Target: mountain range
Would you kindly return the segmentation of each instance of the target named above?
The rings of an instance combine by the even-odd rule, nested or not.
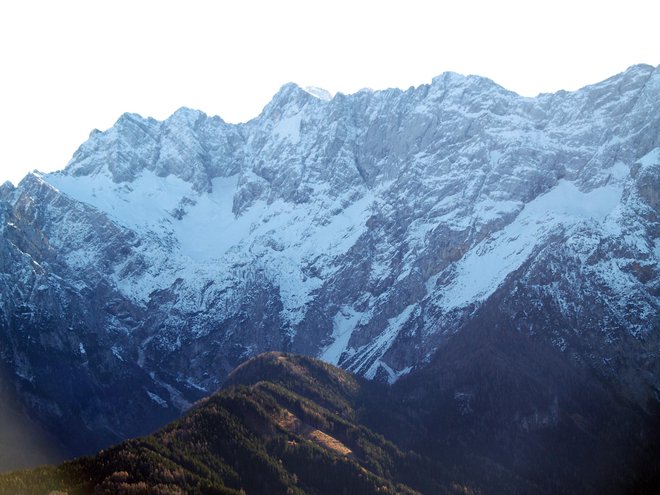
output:
[[[415,421],[427,422],[445,410],[456,428],[439,430],[437,437],[492,459],[509,446],[520,456],[506,467],[521,476],[523,459],[533,459],[552,442],[543,432],[569,431],[593,440],[584,457],[603,447],[637,452],[653,438],[660,386],[660,68],[641,65],[578,91],[522,97],[484,78],[447,73],[420,87],[330,95],[287,83],[256,119],[235,125],[184,107],[163,122],[126,113],[107,132],[94,131],[61,172],[29,174],[19,185],[0,185],[0,385],[12,423],[0,432],[20,430],[37,444],[51,445],[47,459],[93,452],[110,444],[153,431],[218,389],[238,364],[267,350],[314,356],[372,381],[405,391],[421,407]],[[610,424],[603,411],[618,419],[618,430],[605,439],[596,433]],[[35,462],[7,455],[5,468]],[[560,440],[557,453],[577,454]],[[622,438],[637,438],[638,447],[629,446]],[[475,442],[487,432],[491,443]]]

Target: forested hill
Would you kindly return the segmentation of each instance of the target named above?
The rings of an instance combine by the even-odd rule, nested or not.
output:
[[[149,436],[123,442],[96,455],[48,467],[0,475],[0,494],[38,494],[51,493],[86,494],[202,494],[456,494],[653,493],[653,483],[658,479],[653,442],[630,438],[617,447],[636,416],[620,406],[613,407],[607,394],[578,374],[555,401],[554,420],[541,411],[513,426],[506,421],[511,409],[523,410],[531,387],[539,387],[538,396],[544,395],[554,379],[565,379],[568,371],[552,354],[545,356],[530,343],[521,346],[481,335],[484,345],[470,354],[458,341],[421,373],[414,373],[394,386],[368,381],[316,359],[272,352],[252,358],[230,374],[225,388],[195,405],[187,415]],[[529,355],[539,365],[536,373],[514,374],[511,359],[519,354]],[[472,392],[460,393],[467,385],[463,377],[472,377]],[[594,407],[610,410],[609,418],[590,409]],[[479,380],[480,373],[488,375],[492,380]],[[639,461],[651,461],[639,470]]]

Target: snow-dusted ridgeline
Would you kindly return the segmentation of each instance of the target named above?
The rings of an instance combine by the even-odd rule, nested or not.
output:
[[[15,188],[7,184],[0,189],[3,269],[0,321],[5,343],[3,361],[15,371],[18,386],[46,387],[45,371],[20,341],[26,328],[38,329],[43,348],[65,355],[69,352],[88,367],[91,387],[106,369],[121,369],[143,388],[144,408],[175,409],[216,388],[236,363],[260,351],[280,349],[312,354],[371,378],[392,382],[429,361],[440,344],[487,313],[494,327],[507,326],[540,337],[567,353],[578,353],[606,376],[625,375],[639,401],[657,381],[658,369],[640,373],[658,341],[660,273],[659,185],[660,167],[660,71],[650,66],[636,66],[605,81],[576,91],[523,98],[484,78],[447,73],[417,88],[330,95],[287,83],[255,120],[234,126],[194,110],[182,109],[163,122],[125,113],[109,131],[94,131],[62,172],[31,175]],[[62,407],[56,401],[43,399],[44,412]]]

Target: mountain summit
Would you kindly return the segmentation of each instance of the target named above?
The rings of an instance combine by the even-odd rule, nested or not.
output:
[[[150,430],[181,413],[195,401],[217,389],[235,365],[262,351],[279,350],[315,356],[370,379],[392,383],[432,362],[437,352],[478,325],[536,340],[610,385],[618,396],[643,411],[650,411],[659,391],[660,268],[660,68],[636,66],[605,81],[576,91],[523,98],[482,77],[443,74],[429,85],[320,98],[293,84],[285,85],[256,119],[235,126],[195,110],[181,109],[163,122],[125,113],[110,130],[92,133],[62,172],[29,175],[16,187],[0,186],[0,359],[9,387],[33,418],[57,436],[67,453],[87,451]]]

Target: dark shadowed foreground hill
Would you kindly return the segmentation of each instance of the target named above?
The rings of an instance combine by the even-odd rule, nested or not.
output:
[[[0,493],[48,494],[127,493],[301,494],[442,493],[652,493],[657,458],[653,452],[649,417],[625,404],[578,369],[568,367],[561,354],[514,334],[500,333],[497,339],[483,331],[478,349],[464,348],[469,339],[454,339],[422,373],[414,373],[393,387],[367,381],[315,359],[271,352],[249,360],[229,375],[225,389],[198,403],[187,415],[150,436],[128,441],[89,457],[50,467],[0,475]]]
[[[59,466],[8,474],[0,476],[0,492],[5,493],[30,493],[41,494],[56,490],[69,493],[206,493],[229,494],[247,493],[262,494],[347,493],[417,493],[407,485],[423,486],[436,493],[449,492],[448,484],[422,480],[421,474],[441,473],[441,468],[411,452],[404,452],[383,437],[360,424],[358,407],[368,384],[339,369],[312,359],[270,353],[249,361],[232,375],[233,385],[201,402],[188,414],[153,435],[125,442],[91,457],[78,459]],[[272,375],[271,381],[261,379]]]

